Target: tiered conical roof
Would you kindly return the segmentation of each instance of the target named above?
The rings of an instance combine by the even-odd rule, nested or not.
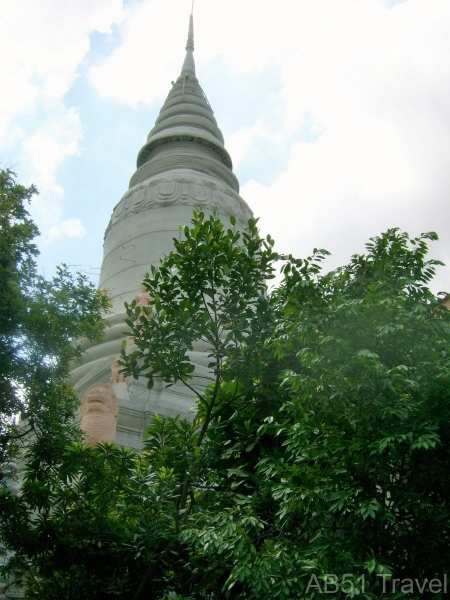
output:
[[[151,162],[163,147],[168,144],[187,143],[193,146],[188,151],[195,156],[194,146],[201,146],[210,157],[219,162],[228,170],[232,171],[232,162],[229,154],[224,146],[224,138],[218,126],[211,107],[197,79],[193,54],[194,48],[193,17],[191,14],[189,28],[185,59],[179,76],[168,95],[153,128],[148,135],[147,142],[138,153],[137,164],[138,169]],[[176,161],[173,155],[171,168],[182,168],[187,166],[179,155]],[[236,178],[227,176],[223,178],[230,185],[230,179],[234,180],[232,186],[237,192],[239,188]],[[149,173],[149,168],[145,168],[147,177]]]

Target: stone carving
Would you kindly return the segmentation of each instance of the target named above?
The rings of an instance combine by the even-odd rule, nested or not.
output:
[[[144,284],[141,284],[140,291],[135,298],[137,305],[141,307],[148,307],[150,303],[153,299],[148,292]]]
[[[106,384],[96,383],[89,387],[84,395],[80,409],[80,428],[84,431],[86,443],[92,446],[102,442],[111,442],[115,441],[118,410],[118,404],[115,392],[111,386]]]
[[[119,363],[117,358],[115,358],[112,363],[110,368],[111,372],[110,383],[128,383],[128,378],[124,377],[123,373],[118,372],[122,369],[122,367]]]
[[[125,194],[120,202],[115,207],[105,235],[115,223],[131,215],[154,207],[167,206],[174,204],[198,206],[202,206],[224,212],[229,215],[233,215],[245,226],[252,213],[243,199],[229,187],[206,177],[196,176],[170,176],[154,176],[153,177],[133,187]]]

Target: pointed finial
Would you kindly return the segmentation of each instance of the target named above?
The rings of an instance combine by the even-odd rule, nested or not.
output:
[[[194,39],[193,16],[192,12],[189,19],[189,24],[188,37],[186,47],[186,55],[181,72],[181,76],[191,75],[195,76],[195,65],[193,56],[194,46]],[[193,2],[192,4],[192,11],[193,9]]]
[[[187,43],[186,47],[186,51],[190,50],[194,51],[194,42],[193,21],[193,13],[191,13],[189,20],[189,26]]]

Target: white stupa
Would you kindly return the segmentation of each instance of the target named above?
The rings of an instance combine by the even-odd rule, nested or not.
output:
[[[101,343],[86,345],[87,351],[82,362],[72,371],[72,380],[82,399],[88,387],[99,382],[113,386],[119,403],[116,442],[139,449],[149,416],[154,413],[187,416],[193,404],[193,394],[183,386],[174,386],[166,389],[162,383],[150,390],[146,389],[146,381],[132,380],[125,382],[118,373],[115,361],[120,355],[120,348],[126,332],[124,302],[131,302],[141,291],[141,283],[151,264],[157,265],[162,257],[173,249],[173,238],[180,235],[179,227],[190,224],[193,210],[201,206],[207,215],[215,210],[227,225],[232,214],[236,219],[238,228],[244,228],[253,212],[239,195],[239,183],[232,171],[232,161],[224,145],[224,140],[208,101],[196,77],[193,53],[194,49],[193,18],[191,14],[185,59],[180,74],[169,93],[155,124],[137,158],[137,169],[131,178],[129,188],[113,211],[104,239],[104,255],[98,287],[108,290],[113,300],[112,314],[107,315],[109,326]],[[197,365],[196,371],[200,374],[204,361],[201,350],[192,354],[192,359]]]

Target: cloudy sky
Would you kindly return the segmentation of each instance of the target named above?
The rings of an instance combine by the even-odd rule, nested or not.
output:
[[[330,268],[346,262],[353,253],[363,251],[365,241],[391,227],[399,227],[415,235],[434,229],[441,239],[432,245],[431,255],[450,265],[450,0],[195,0],[194,14],[197,76],[214,110],[241,185],[241,194],[260,218],[261,229],[275,238],[278,250],[305,257],[316,246],[333,252]],[[0,28],[0,164],[14,169],[23,183],[35,182],[41,193],[30,210],[40,229],[41,269],[49,276],[61,261],[97,276],[101,264],[103,235],[113,208],[127,189],[137,155],[182,64],[191,0],[3,0]],[[449,267],[440,268],[434,290],[450,290]]]

